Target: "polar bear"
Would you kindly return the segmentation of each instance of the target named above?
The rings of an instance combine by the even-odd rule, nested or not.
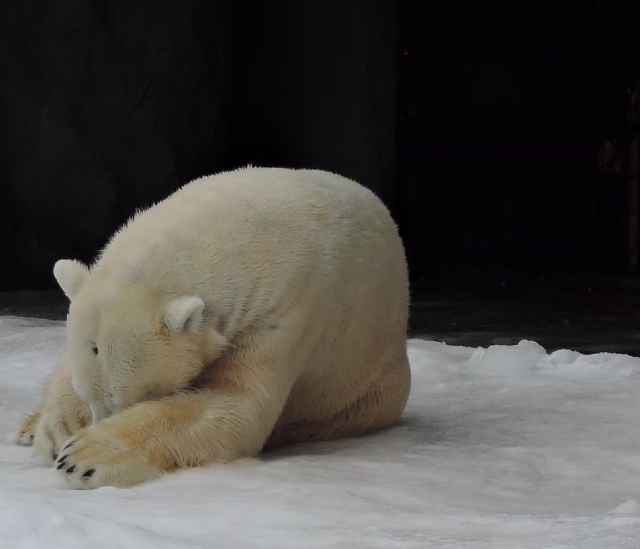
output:
[[[351,179],[319,170],[247,167],[193,180],[164,200],[132,217],[114,236],[90,268],[75,260],[59,260],[53,274],[70,301],[65,352],[46,386],[44,403],[23,420],[15,432],[16,443],[35,445],[35,453],[54,465],[73,488],[128,487],[177,469],[258,456],[263,451],[287,444],[357,436],[394,425],[406,406],[411,380],[406,348],[409,296],[408,274],[403,245],[389,211],[373,193]]]

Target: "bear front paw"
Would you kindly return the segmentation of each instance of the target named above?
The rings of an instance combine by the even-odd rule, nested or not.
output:
[[[104,486],[127,487],[146,481],[161,475],[161,471],[151,466],[145,458],[144,451],[140,444],[130,443],[115,439],[102,422],[83,429],[65,443],[59,453],[54,465],[73,489],[93,489]]]
[[[82,404],[73,402],[73,405],[44,406],[36,424],[32,443],[36,457],[45,465],[50,465],[57,457],[60,449],[71,436],[90,423],[90,410]]]
[[[31,412],[25,415],[18,423],[11,434],[10,439],[14,444],[25,446],[32,446],[34,441],[36,427],[41,415],[42,406],[38,406]]]

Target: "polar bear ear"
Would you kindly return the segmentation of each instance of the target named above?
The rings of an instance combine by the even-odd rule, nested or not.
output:
[[[200,326],[204,307],[204,303],[202,299],[198,297],[180,297],[170,301],[164,306],[163,315],[163,322],[171,332],[175,333],[196,331]]]
[[[53,271],[54,276],[62,290],[70,300],[73,300],[83,285],[89,273],[88,267],[80,261],[63,259],[56,262]]]

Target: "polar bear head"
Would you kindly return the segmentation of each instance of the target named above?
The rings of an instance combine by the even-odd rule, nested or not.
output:
[[[188,388],[205,366],[221,355],[227,345],[223,336],[203,322],[204,301],[197,296],[161,296],[137,283],[120,281],[116,283],[95,276],[84,263],[73,260],[59,260],[54,267],[54,277],[71,302],[67,319],[67,351],[71,366],[73,386],[78,395],[91,407],[94,422],[141,401],[164,397]]]

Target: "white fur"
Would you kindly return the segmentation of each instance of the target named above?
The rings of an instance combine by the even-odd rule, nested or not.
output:
[[[203,300],[197,297],[182,297],[171,300],[164,308],[164,319],[167,325],[173,333],[179,333],[183,331],[191,331],[199,328],[204,308],[204,304]]]
[[[61,288],[69,299],[73,299],[84,283],[89,273],[88,268],[80,262],[75,260],[58,260],[54,266],[54,276]]]
[[[71,383],[80,397],[85,418],[88,405],[95,411],[94,423],[78,431],[58,459],[58,466],[73,487],[130,486],[172,469],[255,456],[266,446],[358,435],[394,424],[404,408],[411,383],[405,346],[408,311],[408,279],[403,247],[389,212],[374,194],[351,180],[323,171],[249,168],[197,179],[155,206],[137,214],[114,236],[88,274],[83,265],[67,261],[56,263],[55,277],[71,301],[68,323],[68,344],[62,363],[70,365]]]

